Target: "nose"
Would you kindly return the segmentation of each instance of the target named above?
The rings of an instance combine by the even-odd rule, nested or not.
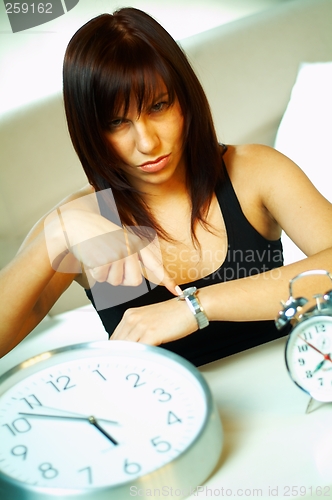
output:
[[[150,154],[154,152],[157,148],[159,144],[159,137],[156,129],[149,119],[146,117],[140,116],[135,122],[134,128],[135,130],[135,144],[138,151],[144,154]]]

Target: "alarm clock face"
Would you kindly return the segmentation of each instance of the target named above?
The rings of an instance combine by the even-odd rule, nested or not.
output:
[[[219,418],[214,412],[211,396],[203,378],[194,367],[181,358],[161,349],[128,342],[115,341],[111,342],[98,342],[56,350],[33,359],[0,380],[0,484],[15,484],[16,488],[31,491],[33,495],[14,498],[52,498],[62,490],[70,491],[74,499],[84,492],[84,498],[99,499],[109,498],[110,490],[117,499],[129,498],[131,485],[135,485],[140,478],[149,476],[146,485],[160,485],[179,476],[192,487],[198,484],[188,471],[207,467],[199,462],[198,455],[202,454],[210,463],[204,473],[206,478],[218,459],[221,448],[221,428]],[[91,497],[85,494],[91,491]]]
[[[315,399],[322,402],[332,401],[332,316],[326,316],[314,315],[309,318],[304,320],[296,325],[290,335],[286,347],[286,363],[290,374],[295,383]]]

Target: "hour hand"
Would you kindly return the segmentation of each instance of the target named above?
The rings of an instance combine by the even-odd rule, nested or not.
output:
[[[324,364],[326,360],[324,358],[316,367],[313,372],[313,374],[320,370]]]
[[[102,427],[100,425],[94,416],[90,416],[88,419],[90,424],[92,425],[103,435],[110,441],[115,445],[118,445],[118,442]]]

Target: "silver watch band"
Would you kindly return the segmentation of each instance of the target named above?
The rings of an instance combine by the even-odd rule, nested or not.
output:
[[[203,329],[209,325],[209,321],[201,304],[199,300],[196,295],[197,291],[197,287],[190,287],[182,291],[182,295],[177,298],[180,300],[185,300],[189,308],[194,315],[196,319],[199,329]]]

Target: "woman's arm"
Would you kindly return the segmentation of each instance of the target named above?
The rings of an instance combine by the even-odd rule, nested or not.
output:
[[[332,205],[319,193],[306,176],[290,159],[268,147],[252,145],[240,149],[240,158],[231,162],[230,173],[233,184],[241,201],[242,192],[255,191],[257,199],[256,204],[276,225],[280,227],[303,252],[308,257],[300,261],[251,277],[224,284],[213,285],[207,290],[201,290],[201,299],[212,319],[223,319],[227,314],[227,319],[236,321],[274,319],[280,307],[280,301],[288,298],[289,281],[303,271],[314,269],[325,269],[332,272]],[[329,286],[327,278],[301,280],[296,286],[295,293],[309,298],[314,293],[326,291]],[[241,155],[246,158],[247,176],[241,165]],[[218,296],[223,296],[222,301],[218,300]],[[255,216],[253,215],[253,221],[255,225]],[[242,305],[236,308],[236,303]],[[261,227],[262,233],[265,227]]]
[[[1,312],[0,333],[0,356],[4,355],[16,345],[42,320],[59,297],[71,283],[75,277],[74,273],[58,273],[52,268],[46,245],[43,228],[43,221],[40,221],[26,239],[15,258],[4,268],[0,272],[0,308]],[[59,248],[59,254],[64,249]]]
[[[1,314],[0,331],[0,357],[6,354],[30,333],[48,313],[52,306],[78,275],[79,266],[76,258],[68,251],[61,226],[57,223],[49,224],[48,228],[52,235],[52,241],[53,253],[58,257],[52,267],[48,246],[45,237],[45,221],[52,213],[56,212],[56,207],[36,223],[23,242],[17,254],[11,262],[0,271],[0,310]],[[91,187],[87,186],[62,201],[58,207],[92,193]],[[67,270],[71,268],[72,272],[61,273],[56,270],[65,259]]]
[[[288,299],[289,281],[301,272],[312,269],[324,269],[332,272],[332,205],[318,192],[300,169],[289,159],[272,149],[264,146],[247,146],[233,152],[226,162],[233,185],[245,214],[251,223],[266,237],[280,234],[281,227],[308,257],[298,262],[256,275],[223,283],[212,285],[199,289],[198,296],[210,320],[242,321],[274,319],[281,307],[280,301]],[[196,321],[184,302],[172,299],[163,303],[128,310],[111,338],[139,341],[156,345],[184,337],[197,329]],[[301,280],[295,291],[296,295],[309,297],[318,291],[325,291],[330,287],[326,277],[320,277],[314,280]],[[170,314],[172,318],[172,324],[170,329],[169,322]]]
[[[118,226],[101,215],[94,191],[89,187],[69,197],[39,221],[27,237],[17,255],[0,273],[0,310],[1,314],[0,335],[0,357],[6,353],[16,345],[42,320],[57,300],[75,279],[83,286],[91,288],[96,281],[106,281],[114,285],[137,286],[142,280],[141,262],[147,274],[165,285],[173,294],[177,295],[176,284],[167,274],[164,269],[155,246]]]

